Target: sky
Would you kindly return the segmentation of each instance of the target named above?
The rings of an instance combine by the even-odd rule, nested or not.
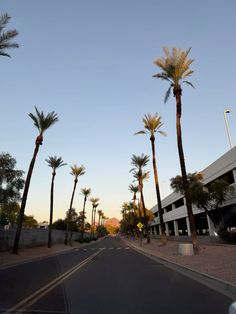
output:
[[[51,170],[44,160],[50,156],[61,156],[68,165],[57,170],[55,185],[54,219],[63,218],[69,206],[73,185],[73,178],[70,173],[70,166],[74,164],[86,166],[86,174],[79,179],[73,206],[77,212],[82,211],[83,197],[80,192],[81,188],[91,187],[92,196],[100,198],[98,209],[103,210],[106,216],[120,218],[121,204],[133,198],[127,187],[134,181],[130,172],[132,154],[152,154],[148,135],[133,135],[143,128],[142,117],[148,113],[161,115],[166,138],[158,134],[156,138],[157,162],[162,198],[170,194],[169,179],[180,173],[176,141],[175,118],[175,100],[173,96],[164,105],[164,96],[169,84],[151,76],[161,71],[153,62],[163,55],[163,46],[186,49],[192,47],[189,57],[195,60],[191,66],[194,71],[191,80],[195,87],[183,86],[182,130],[187,172],[201,171],[227,151],[229,147],[223,113],[225,109],[233,110],[227,116],[233,144],[236,140],[235,78],[236,68],[235,56],[236,0],[202,0],[198,1],[188,0],[98,0],[19,0],[0,0],[0,14],[7,13],[12,17],[7,29],[17,28],[19,34],[15,40],[21,47],[10,51],[11,58],[0,57],[1,75],[0,79],[1,97],[0,152],[9,152],[17,161],[17,168],[27,172],[34,148],[37,131],[28,115],[36,107],[46,113],[54,111],[59,115],[59,122],[46,131],[43,144],[40,148],[32,178],[26,208],[26,214],[33,215],[38,221],[49,220],[49,197],[51,177]],[[150,180],[144,184],[144,195],[147,209],[156,205],[153,175],[151,171]],[[91,205],[88,201],[86,211],[90,220]],[[153,171],[150,162],[146,170]]]

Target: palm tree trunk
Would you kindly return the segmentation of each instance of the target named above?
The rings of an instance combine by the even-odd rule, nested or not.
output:
[[[84,220],[85,214],[85,209],[86,201],[87,199],[85,195],[84,200],[83,209],[82,224],[82,233],[81,231],[82,241],[84,239],[84,235],[85,225],[85,218]]]
[[[71,218],[71,211],[73,203],[74,196],[76,188],[76,186],[78,181],[76,178],[74,181],[74,186],[71,199],[70,206],[68,213],[66,228],[66,231],[64,243],[66,246],[68,243],[69,227],[69,226]]]
[[[55,170],[52,175],[51,187],[50,202],[50,217],[49,222],[48,239],[48,248],[51,248],[52,229],[53,213],[53,204],[54,184],[55,174],[56,176]]]
[[[33,171],[34,166],[39,149],[39,147],[42,143],[42,140],[38,142],[36,138],[34,153],[28,170],[27,177],[25,183],[20,210],[20,212],[17,221],[17,227],[14,242],[12,253],[17,254],[18,254],[18,250],[21,232],[24,216],[25,208],[28,194],[31,178]]]
[[[159,215],[160,219],[161,231],[161,241],[164,246],[167,242],[167,239],[165,231],[165,226],[163,216],[163,209],[162,207],[160,193],[158,176],[157,169],[156,161],[155,146],[155,137],[153,136],[150,137],[152,149],[153,163],[153,168],[155,184],[157,200]]]
[[[91,225],[91,239],[93,239],[93,220],[94,210],[94,206],[92,209]]]
[[[95,207],[94,213],[94,217],[93,220],[94,218],[93,225],[93,240],[95,237],[95,225],[96,213],[96,209]]]
[[[176,99],[176,124],[177,138],[177,142],[179,157],[182,176],[184,193],[186,201],[186,204],[189,221],[190,225],[191,237],[193,246],[195,253],[199,253],[199,244],[197,239],[197,235],[192,207],[188,181],[187,179],[187,175],[186,171],[184,154],[182,142],[181,121],[181,106],[182,106],[181,102],[181,98],[182,90],[180,86],[179,87],[174,89],[174,95]]]
[[[149,232],[148,221],[147,217],[145,204],[144,200],[143,191],[143,184],[140,179],[139,181],[140,191],[141,202],[141,206],[143,210],[144,218],[145,227],[147,236],[147,242],[150,243],[150,236]]]

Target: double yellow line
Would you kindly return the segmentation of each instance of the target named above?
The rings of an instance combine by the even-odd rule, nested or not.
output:
[[[65,280],[68,278],[81,268],[87,264],[96,256],[102,252],[101,248],[100,250],[96,252],[83,261],[67,271],[41,288],[36,291],[32,294],[21,301],[19,302],[11,308],[4,312],[2,313],[5,314],[12,314],[18,312],[16,311],[22,312],[31,306],[48,293],[63,282]]]

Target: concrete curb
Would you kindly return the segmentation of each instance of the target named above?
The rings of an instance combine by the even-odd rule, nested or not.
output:
[[[164,258],[160,257],[158,257],[142,248],[138,247],[135,245],[124,239],[122,239],[126,244],[130,246],[136,251],[139,253],[144,255],[164,265],[169,268],[182,274],[192,279],[197,281],[206,286],[230,298],[235,301],[236,299],[236,285],[233,284],[222,280],[207,274],[194,270],[190,268],[174,262],[171,262]]]

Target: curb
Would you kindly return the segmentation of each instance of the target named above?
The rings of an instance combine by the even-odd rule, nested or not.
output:
[[[204,273],[194,270],[190,268],[174,262],[171,262],[166,259],[162,257],[158,257],[155,255],[149,252],[145,251],[145,249],[137,247],[137,246],[123,239],[121,239],[125,242],[130,246],[137,252],[158,262],[173,270],[178,272],[192,279],[197,281],[206,286],[230,298],[235,301],[236,299],[236,285],[233,284]]]

